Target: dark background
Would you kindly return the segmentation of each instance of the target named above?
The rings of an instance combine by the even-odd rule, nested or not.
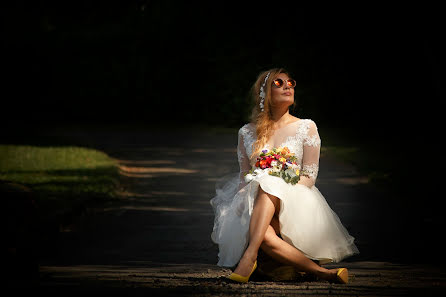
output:
[[[296,92],[297,108],[291,114],[301,118],[311,118],[316,122],[322,137],[322,146],[333,145],[359,147],[362,154],[358,166],[366,169],[365,175],[377,171],[386,194],[376,198],[358,186],[358,200],[374,206],[367,215],[373,234],[398,232],[393,241],[404,238],[395,249],[408,260],[444,263],[444,259],[437,259],[444,222],[442,186],[443,168],[442,131],[444,88],[444,11],[436,6],[378,3],[341,5],[337,4],[295,5],[288,1],[251,2],[133,1],[102,0],[96,1],[51,1],[2,2],[2,84],[0,128],[2,144],[67,145],[56,139],[48,140],[47,129],[71,127],[80,127],[76,145],[95,142],[91,139],[97,136],[121,146],[134,135],[158,135],[154,133],[132,134],[134,128],[141,130],[159,127],[215,126],[238,128],[248,121],[251,107],[247,93],[260,72],[273,67],[286,67],[297,81]],[[378,255],[387,248],[386,237],[377,236],[370,248]],[[140,139],[134,143],[156,144],[156,140]],[[137,154],[137,158],[152,158],[144,151]],[[387,213],[393,220],[384,220],[380,213]],[[192,185],[188,179],[181,179],[185,187]],[[388,226],[386,222],[398,222],[398,226]],[[116,127],[125,127],[114,134]]]
[[[383,5],[293,5],[288,2],[246,2],[137,1],[28,1],[7,5],[2,9],[3,25],[3,71],[2,128],[11,135],[18,130],[31,129],[40,125],[132,123],[137,124],[199,124],[239,127],[248,121],[251,105],[248,99],[248,91],[260,71],[273,67],[286,67],[298,82],[296,89],[297,109],[291,112],[297,117],[314,119],[321,131],[330,131],[331,137],[376,148],[374,153],[386,154],[386,162],[393,161],[401,185],[415,180],[420,184],[419,174],[431,177],[440,155],[437,130],[442,121],[440,103],[444,96],[442,11],[436,6]]]
[[[375,119],[392,120],[398,112],[406,120],[422,115],[411,113],[436,102],[444,92],[441,78],[443,57],[440,11],[437,7],[401,6],[340,6],[302,7],[280,2],[260,4],[209,3],[178,1],[113,1],[25,1],[3,9],[6,86],[12,91],[4,99],[13,105],[11,111],[23,120],[125,121],[138,119],[144,122],[155,122],[175,119],[180,122],[199,122],[239,126],[245,120],[249,110],[246,99],[247,93],[258,73],[271,67],[284,67],[290,70],[298,81],[297,97],[299,105],[298,114],[316,119],[320,122],[351,125],[352,121],[370,128],[370,121]]]

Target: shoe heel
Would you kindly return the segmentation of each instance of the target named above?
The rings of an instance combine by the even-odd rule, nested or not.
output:
[[[238,274],[234,273],[233,273],[228,277],[227,278],[234,281],[241,283],[247,283],[249,279],[257,267],[257,261],[255,261],[251,273],[247,276],[242,276]]]
[[[348,283],[348,269],[346,268],[340,268],[337,272],[337,280],[339,283],[346,284]]]

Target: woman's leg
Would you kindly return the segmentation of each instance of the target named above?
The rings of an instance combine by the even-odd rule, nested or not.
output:
[[[268,228],[265,234],[264,240],[261,245],[262,250],[276,260],[284,264],[295,266],[299,270],[314,274],[323,279],[329,280],[335,277],[337,269],[327,269],[320,266],[307,257],[300,251],[277,236],[278,230],[272,226],[278,225],[278,220],[275,216],[271,224]]]
[[[278,198],[263,191],[260,185],[253,209],[249,229],[249,244],[238,265],[233,272],[246,277],[251,271],[255,261],[257,258],[258,251],[264,239],[266,231],[270,225],[272,217],[275,213],[277,208],[280,206]]]
[[[278,216],[280,209],[280,199],[265,192],[260,186],[251,217],[250,226],[250,240],[247,248],[234,272],[243,276],[247,276],[251,271],[255,261],[260,247],[269,255],[282,263],[292,265],[303,271],[315,274],[323,279],[329,280],[336,276],[337,269],[331,269],[329,270],[318,265],[308,258],[301,252],[278,237],[276,233],[279,233],[279,227]]]

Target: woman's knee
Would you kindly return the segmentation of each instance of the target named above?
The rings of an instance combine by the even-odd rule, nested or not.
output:
[[[268,227],[261,245],[264,248],[272,248],[276,239],[277,235],[274,229],[270,224]]]
[[[271,221],[270,226],[275,230],[273,231],[277,234],[280,234],[280,223],[278,217],[279,216],[274,215]]]
[[[267,197],[273,204],[277,211],[280,207],[280,199],[277,197],[266,192],[259,186],[259,190],[258,195],[259,196]]]

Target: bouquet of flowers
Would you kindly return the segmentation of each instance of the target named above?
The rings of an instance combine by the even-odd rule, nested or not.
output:
[[[290,183],[294,185],[299,181],[301,174],[297,164],[297,157],[286,147],[282,147],[274,148],[271,150],[264,149],[260,154],[254,166],[245,175],[245,181],[250,182],[256,175],[263,174],[266,172],[270,175],[281,177],[285,182]]]

